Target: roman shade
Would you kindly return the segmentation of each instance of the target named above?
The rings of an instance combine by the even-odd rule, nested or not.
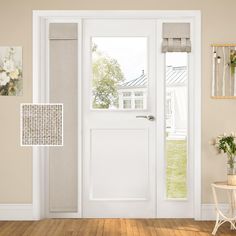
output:
[[[191,52],[190,30],[190,23],[163,23],[163,33],[162,51],[163,53],[168,52]]]
[[[78,182],[77,178],[78,174],[78,137],[77,133],[78,127],[78,50],[78,23],[50,23],[49,28],[49,88],[49,102],[54,103],[63,103],[64,112],[63,115],[64,120],[63,127],[64,146],[60,148],[49,148],[48,155],[48,177],[47,181],[48,187],[48,207],[49,214],[73,213],[77,212],[78,206]]]
[[[50,23],[49,30],[49,39],[52,40],[77,40],[77,24],[75,23]]]

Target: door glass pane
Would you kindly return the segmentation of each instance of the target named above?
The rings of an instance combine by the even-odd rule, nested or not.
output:
[[[188,66],[188,57],[187,53],[180,53],[175,52],[171,53],[166,53],[166,63],[165,88],[166,100],[165,98],[166,105],[165,109],[166,129],[166,194],[167,198],[172,199],[183,199],[187,198],[187,152],[188,116]]]
[[[143,95],[147,96],[147,86],[148,82],[147,73],[147,37],[92,37],[91,47],[92,53],[92,72],[93,76],[92,81],[92,109],[99,109],[119,110],[128,109],[143,109],[146,105],[147,99]],[[142,96],[137,107],[134,99],[134,92],[138,89],[143,90],[142,95],[135,95],[136,96]],[[131,97],[131,100],[126,100],[127,97]]]

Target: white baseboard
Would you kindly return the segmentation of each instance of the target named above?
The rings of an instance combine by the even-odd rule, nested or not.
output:
[[[31,204],[0,204],[0,219],[1,221],[10,220],[34,220],[33,207],[33,205]]]
[[[201,220],[216,220],[216,215],[215,204],[202,204],[201,215]],[[219,204],[219,208],[221,209],[223,213],[227,211],[228,209],[228,205],[226,204]]]
[[[34,216],[33,205],[31,204],[0,204],[0,221],[11,220],[37,220]],[[202,204],[201,211],[201,220],[215,220],[216,218],[215,204]],[[222,208],[222,212],[226,212],[228,208],[228,204],[219,204],[221,210]]]

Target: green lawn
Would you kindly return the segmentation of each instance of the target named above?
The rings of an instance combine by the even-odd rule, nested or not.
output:
[[[187,153],[187,149],[186,140],[167,140],[166,144],[167,158],[167,168],[166,172],[167,184],[167,198],[186,198],[187,196],[187,189],[186,185],[187,185],[186,181],[187,181],[186,177]]]

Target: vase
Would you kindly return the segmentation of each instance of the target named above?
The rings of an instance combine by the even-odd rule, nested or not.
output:
[[[231,185],[236,186],[236,162],[232,162],[234,163],[228,163],[227,172],[227,179],[228,185]]]

